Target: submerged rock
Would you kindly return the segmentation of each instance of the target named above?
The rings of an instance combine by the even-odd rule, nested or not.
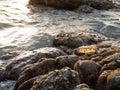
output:
[[[57,7],[55,8],[69,9],[76,9],[77,8],[81,5],[89,5],[94,8],[99,9],[109,9],[114,7],[114,5],[112,1],[108,0],[100,0],[102,1],[96,0],[30,0],[29,3],[30,4],[40,4],[48,6]]]
[[[0,90],[13,90],[15,85],[16,81],[9,80],[7,81],[0,82]]]
[[[26,81],[20,85],[18,89],[14,89],[17,90],[31,90],[29,89],[34,90],[71,90],[77,85],[80,83],[78,73],[76,71],[72,70],[71,69],[66,67],[67,68],[64,68],[60,70],[55,70],[51,72],[50,72],[47,74],[35,77],[31,79]]]

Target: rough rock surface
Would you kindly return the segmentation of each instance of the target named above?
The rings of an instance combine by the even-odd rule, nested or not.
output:
[[[34,90],[71,90],[77,85],[80,83],[78,73],[76,71],[72,70],[71,69],[66,67],[67,68],[64,68],[60,70],[55,70],[51,72],[48,73],[48,74],[40,76],[38,76],[27,81],[23,83],[19,86],[18,90],[31,90],[29,89]]]
[[[76,61],[77,62],[79,59],[80,58],[75,55],[67,55],[65,56],[60,56],[55,59],[49,58],[44,58],[40,59],[37,63],[33,64],[32,67],[30,67],[24,70],[20,75],[16,83],[15,88],[18,88],[19,85],[25,81],[36,76],[45,74],[56,69],[60,69],[67,66],[68,67],[73,68],[73,67]]]
[[[54,46],[60,46],[61,45],[72,48],[76,48],[80,46],[86,45],[90,45],[99,43],[103,41],[103,40],[107,40],[107,38],[102,36],[102,35],[87,33],[81,33],[77,34],[73,33],[68,33],[63,32],[59,33],[58,35],[56,35],[54,40],[53,43]]]
[[[107,9],[115,7],[114,6],[113,2],[109,0],[100,0],[102,1],[96,0],[30,0],[29,3],[32,4],[40,4],[48,6],[52,6],[57,8],[70,9],[75,9],[79,7],[81,5],[89,5],[94,8],[99,9]]]
[[[94,85],[97,80],[99,69],[99,65],[92,61],[88,60],[81,60],[83,61],[79,61],[75,64],[74,68],[79,74],[79,76],[81,83],[86,83],[91,86],[95,86]]]
[[[9,64],[8,62],[4,67],[5,68],[1,70],[3,71],[2,74],[4,75],[1,75],[0,80],[10,79],[14,80],[18,80],[16,79],[18,78],[20,73],[25,69],[31,66],[31,64],[32,64],[38,61],[39,59],[44,57],[49,58],[54,58],[58,56],[65,55],[66,55],[62,50],[55,48],[49,47],[45,47],[47,48],[41,48],[37,50],[26,52],[22,53],[16,57],[13,58],[9,60]],[[8,57],[7,55],[6,57]],[[5,59],[5,56],[4,57]]]
[[[120,86],[120,68],[119,68],[115,70],[108,70],[103,72],[100,76],[98,80],[97,87],[96,85],[97,90],[119,90],[120,88],[119,84]],[[103,84],[104,84],[104,85],[103,86]]]

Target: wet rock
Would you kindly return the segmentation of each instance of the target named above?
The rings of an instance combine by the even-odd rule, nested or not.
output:
[[[37,50],[31,51],[27,51],[22,53],[16,57],[12,59],[11,58],[7,64],[6,66],[5,64],[5,69],[6,67],[5,71],[4,75],[3,75],[5,79],[8,79],[17,80],[18,77],[21,72],[25,69],[31,66],[31,64],[32,64],[38,61],[39,59],[44,57],[49,58],[54,58],[58,56],[65,55],[66,55],[62,50],[55,48],[49,47],[45,47],[47,48],[41,48]]]
[[[75,54],[81,56],[81,55],[90,54],[95,54],[97,51],[97,46],[96,45],[93,45],[89,46],[82,46],[78,48],[75,50]]]
[[[0,90],[13,90],[15,85],[16,81],[9,80],[7,81],[0,82]]]
[[[64,68],[60,70],[55,70],[51,72],[48,73],[48,74],[40,76],[38,76],[27,81],[26,81],[19,86],[18,90],[31,90],[29,89],[34,90],[71,90],[77,85],[80,83],[78,73],[76,71],[72,70],[69,68]]]
[[[57,63],[58,67],[58,68],[67,67],[65,66],[72,68],[73,69],[74,68],[74,64],[79,60],[81,59],[81,58],[75,55],[68,55],[64,56],[60,56],[56,58]]]
[[[58,0],[60,1],[56,0],[30,0],[29,3],[32,4],[40,4],[48,6],[56,7],[56,8],[71,9],[75,9],[79,7],[81,5],[89,5],[94,8],[99,9],[109,9],[114,7],[114,5],[112,1],[108,0],[100,0],[102,1],[96,0]]]
[[[81,38],[74,34],[61,32],[62,33],[60,33],[56,36],[55,37],[53,44],[53,45],[58,46],[62,45],[65,46],[69,47],[74,48],[81,46],[83,42]]]
[[[58,48],[62,50],[69,55],[74,54],[74,49],[69,48],[65,46],[59,46]]]
[[[29,79],[39,75],[42,75],[48,73],[50,71],[52,71],[56,69],[57,68],[56,63],[57,62],[53,59],[47,59],[43,60],[42,58],[42,61],[34,64],[32,67],[26,69],[20,74],[15,86],[15,90],[17,90],[18,86],[27,80],[29,80]]]
[[[98,81],[97,86],[96,85],[97,90],[119,90],[120,88],[119,84],[120,86],[120,68],[119,68],[115,70],[108,70],[103,72],[99,77]]]
[[[48,6],[56,7],[57,8],[70,9],[74,9],[78,7],[80,2],[77,0],[58,0],[60,1],[56,0],[30,0],[29,3],[34,5],[35,4],[40,4]]]
[[[18,88],[19,85],[25,81],[36,76],[45,74],[56,69],[60,69],[67,66],[68,67],[73,68],[73,67],[76,61],[77,62],[80,58],[78,56],[74,55],[67,55],[65,56],[60,56],[55,59],[49,58],[44,58],[40,59],[37,63],[34,64],[30,67],[26,69],[20,74],[16,84],[15,88]],[[33,73],[32,74],[32,75],[29,74]]]
[[[13,58],[16,57],[21,54],[22,51],[15,51],[6,53],[5,54],[0,56],[0,59],[3,60],[8,60]]]
[[[107,76],[110,74],[111,70],[107,70],[102,73],[100,75],[97,81],[96,88],[96,90],[105,90],[107,81]]]
[[[90,89],[88,85],[84,83],[83,84],[77,85],[74,90],[92,90],[94,89]]]
[[[76,12],[81,13],[92,13],[94,10],[95,9],[88,5],[82,5],[78,8],[77,9],[76,11],[75,9]]]
[[[107,64],[103,65],[103,67],[102,67],[100,72],[103,72],[105,70],[114,70],[118,68],[120,68],[120,60],[116,60],[114,61],[113,61]]]
[[[65,46],[71,48],[76,48],[80,46],[86,45],[90,45],[99,43],[103,41],[107,40],[107,38],[102,36],[102,35],[87,33],[81,33],[77,34],[73,33],[68,33],[63,32],[59,33],[58,35],[56,35],[54,40],[53,43],[54,46],[62,46],[60,45]]]
[[[87,60],[84,60],[80,61],[76,62],[76,63],[74,67],[74,68],[79,74],[79,76],[81,83],[86,83],[91,86],[95,86],[93,85],[95,84],[97,80],[98,74],[100,67],[100,66],[93,61]]]
[[[109,76],[108,74],[107,80],[106,89],[104,90],[119,90],[120,88],[120,68],[118,69],[117,69],[113,71],[112,70]]]
[[[105,64],[107,64],[111,62],[119,59],[120,57],[120,53],[116,53],[114,54],[109,56],[105,58],[104,58],[100,61],[98,63],[103,66]]]

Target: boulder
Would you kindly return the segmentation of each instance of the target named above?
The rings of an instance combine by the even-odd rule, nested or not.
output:
[[[76,61],[77,62],[79,59],[79,57],[75,55],[67,55],[65,56],[60,56],[55,59],[51,58],[44,58],[40,59],[37,63],[34,64],[30,67],[26,69],[20,74],[15,86],[15,89],[18,88],[19,85],[25,81],[30,79],[31,78],[32,78],[39,75],[43,75],[47,73],[56,69],[60,69],[67,66],[68,67],[73,68],[73,67]]]
[[[119,90],[120,88],[120,68],[119,68],[115,70],[108,70],[103,72],[99,77],[98,82],[97,80],[97,85],[96,86],[97,90]]]
[[[70,9],[75,9],[79,7],[81,5],[88,5],[94,8],[99,9],[109,9],[114,7],[114,5],[112,1],[108,0],[100,0],[102,1],[96,0],[30,0],[29,3],[30,4],[34,5],[35,4],[39,4],[49,6],[56,7],[57,8],[68,9],[72,10]]]
[[[103,41],[108,40],[107,38],[101,35],[97,34],[86,33],[82,33],[82,32],[77,34],[73,33],[68,33],[63,32],[59,33],[59,34],[55,36],[53,43],[54,46],[62,46],[60,45],[65,46],[71,48],[77,48],[84,45],[86,46],[87,45],[91,45],[99,43]]]
[[[108,70],[104,71],[100,74],[98,79],[97,82],[96,86],[96,90],[105,90],[107,81],[107,76],[110,74],[111,70]]]
[[[79,76],[81,83],[85,83],[91,86],[92,87],[93,87],[97,80],[99,69],[99,65],[94,62],[95,61],[86,60],[82,60],[77,62],[76,63],[74,67],[74,68],[79,74]]]
[[[49,58],[54,58],[58,56],[65,55],[67,55],[61,50],[56,48],[48,47],[44,47],[46,48],[41,48],[33,51],[29,51],[23,52],[19,55],[9,60],[9,62],[7,62],[7,63],[4,67],[5,69],[2,77],[0,77],[0,79],[4,79],[2,78],[6,79],[17,80],[19,76],[20,73],[27,68],[31,67],[31,65],[35,63],[40,59],[44,57]]]
[[[60,70],[56,70],[52,71],[47,74],[35,77],[28,80],[24,82],[20,85],[18,89],[13,89],[16,90],[71,90],[77,85],[80,83],[78,73],[76,71],[72,70],[71,69],[66,67],[67,68],[64,68]]]
[[[102,67],[100,72],[102,72],[106,70],[114,70],[118,68],[120,68],[120,60],[115,60],[107,64],[103,65],[103,67]]]
[[[104,90],[120,90],[120,68],[118,69],[117,69],[113,71],[112,70],[109,76],[108,74],[107,80],[106,89]]]

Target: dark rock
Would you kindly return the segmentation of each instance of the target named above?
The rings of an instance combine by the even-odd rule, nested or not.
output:
[[[61,32],[62,33],[60,33],[56,36],[55,37],[53,44],[53,45],[58,46],[62,45],[65,46],[69,47],[74,48],[81,46],[83,42],[81,38],[74,34]]]
[[[58,67],[58,68],[67,67],[65,66],[72,68],[73,69],[74,68],[74,64],[79,60],[81,59],[81,58],[75,55],[68,55],[64,56],[60,56],[56,58],[57,63]]]
[[[76,12],[81,13],[92,13],[94,10],[95,9],[88,5],[82,5],[78,8],[77,9],[76,11],[75,9]]]
[[[110,72],[110,75],[108,75],[107,80],[106,89],[104,90],[120,90],[120,68],[118,69],[117,69],[113,71]]]
[[[63,32],[59,33],[58,35],[56,35],[54,40],[53,43],[54,46],[62,46],[60,45],[65,46],[71,48],[76,48],[80,46],[87,45],[91,45],[99,43],[108,39],[106,38],[101,35],[88,33],[81,33],[77,34],[73,33],[68,33]]]
[[[19,85],[25,81],[36,76],[45,74],[56,69],[60,69],[67,66],[68,67],[73,68],[73,67],[76,61],[77,62],[79,59],[79,57],[75,55],[68,55],[64,56],[60,56],[55,59],[49,58],[44,58],[40,59],[37,63],[34,64],[30,67],[24,70],[19,76],[18,80],[17,80],[15,88],[18,88]]]
[[[107,70],[102,73],[100,75],[97,81],[96,88],[96,90],[105,90],[107,81],[107,76],[110,74],[111,70]]]
[[[17,90],[17,89],[19,85],[27,80],[29,80],[29,79],[39,75],[42,75],[48,73],[50,71],[52,71],[56,69],[56,61],[53,59],[46,59],[38,63],[36,63],[31,67],[24,70],[20,75],[17,81],[15,86],[15,90]]]
[[[119,90],[120,88],[120,68],[119,68],[115,70],[108,70],[103,72],[99,77],[96,88],[98,89],[96,90]]]
[[[79,7],[81,5],[88,5],[94,8],[99,9],[109,9],[115,7],[112,1],[108,0],[100,0],[102,1],[96,0],[30,0],[29,3],[30,4],[34,5],[35,4],[40,4],[48,6],[57,7],[55,8],[69,9],[75,9]]]
[[[35,4],[41,4],[46,6],[50,6],[58,8],[67,9],[74,9],[78,7],[80,3],[79,0],[30,0],[29,3],[30,4],[34,5]]]
[[[107,64],[103,65],[103,67],[102,67],[100,72],[102,72],[106,70],[114,70],[118,68],[120,68],[120,60],[116,60],[114,61],[113,61]]]
[[[26,81],[19,86],[18,90],[71,90],[77,85],[80,83],[78,73],[76,71],[72,70],[69,68],[64,68],[60,70],[55,70],[51,72],[50,72],[47,74],[35,77],[27,81]]]
[[[87,60],[84,60],[76,62],[75,67],[74,65],[74,69],[79,73],[79,76],[81,83],[86,83],[91,86],[93,87],[93,85],[94,87],[97,80],[99,70],[100,66],[93,61]]]
[[[107,64],[111,62],[119,59],[120,57],[120,53],[116,53],[114,54],[109,56],[105,58],[104,58],[100,61],[98,63],[103,66],[105,64]]]
[[[62,50],[69,55],[74,54],[74,49],[69,48],[65,46],[59,46],[58,48]]]
[[[13,90],[15,85],[16,81],[8,80],[9,81],[4,81],[0,82],[0,90]]]
[[[5,77],[3,78],[8,79],[17,80],[18,77],[21,72],[25,69],[31,66],[31,64],[32,64],[38,61],[39,59],[44,57],[49,58],[54,58],[58,56],[65,55],[66,55],[62,50],[55,48],[49,47],[45,47],[47,48],[41,48],[37,50],[25,52],[12,59],[10,59],[5,68],[6,68],[5,71],[5,72],[2,78]]]

